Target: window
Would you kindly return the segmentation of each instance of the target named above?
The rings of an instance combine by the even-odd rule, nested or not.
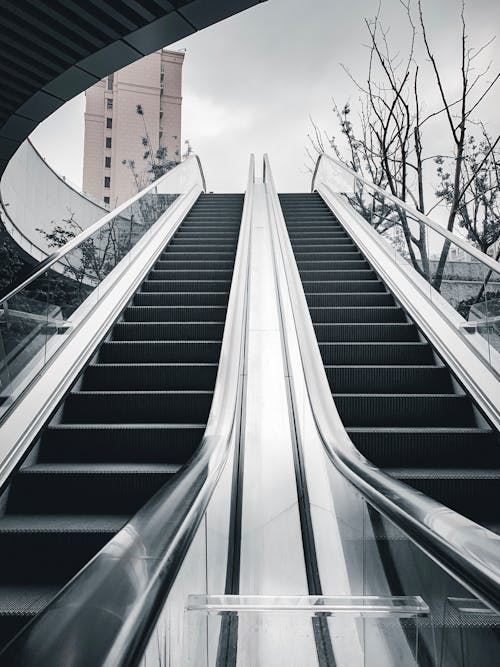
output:
[[[159,134],[160,141],[161,140],[163,135],[163,131],[160,131]]]
[[[110,177],[106,176],[104,178],[104,187],[106,188],[110,188]]]
[[[163,113],[164,114],[163,110],[160,110],[160,119],[164,118],[163,117]]]
[[[107,168],[111,168],[111,157],[107,156],[106,158],[105,156],[105,167]]]
[[[107,90],[111,91],[113,90],[113,86],[114,74],[112,74],[107,77]]]
[[[106,196],[104,198],[104,202],[105,204],[109,204],[110,202],[110,197]]]
[[[112,127],[112,118],[108,118],[110,117],[106,118],[106,127],[107,129],[111,129]]]
[[[112,146],[112,141],[111,137],[106,137],[105,144],[106,148],[111,148]]]
[[[112,109],[113,107],[113,99],[111,98],[106,98],[106,108],[108,109]]]

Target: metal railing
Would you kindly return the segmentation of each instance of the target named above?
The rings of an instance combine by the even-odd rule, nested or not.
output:
[[[265,181],[271,191],[272,211],[285,270],[306,386],[315,422],[328,458],[346,479],[353,484],[367,501],[392,521],[427,554],[444,569],[496,612],[500,614],[500,537],[403,483],[384,473],[361,454],[350,439],[339,416],[326,375],[299,273],[276,191],[267,154],[264,158]]]

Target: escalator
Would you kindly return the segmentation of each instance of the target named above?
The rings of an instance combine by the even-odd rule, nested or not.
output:
[[[189,461],[203,437],[213,397],[244,200],[243,195],[201,194],[146,278],[15,473],[2,497],[4,513],[0,519],[0,556],[3,574],[0,589],[0,645],[4,645],[15,633],[44,608],[57,592],[97,553],[144,504]]]
[[[340,416],[348,434],[361,453],[387,473],[496,533],[500,532],[498,501],[500,490],[500,451],[497,434],[390,292],[318,194],[282,194],[279,198],[331,391]]]

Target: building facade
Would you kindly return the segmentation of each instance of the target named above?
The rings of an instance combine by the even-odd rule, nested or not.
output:
[[[180,160],[181,146],[182,68],[185,53],[174,51],[160,50],[135,62],[100,81],[86,91],[83,190],[113,208],[125,201],[138,191],[138,185],[127,162],[134,161],[136,171],[140,174],[148,167],[143,157],[145,149],[141,141],[147,130],[153,152],[161,145],[166,146],[169,159]],[[142,109],[143,115],[136,113],[139,105]]]

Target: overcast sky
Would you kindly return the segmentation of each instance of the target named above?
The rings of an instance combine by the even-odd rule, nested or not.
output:
[[[361,80],[366,74],[367,54],[367,36],[364,18],[374,16],[379,0],[268,0],[268,1],[170,46],[175,49],[187,49],[183,72],[183,137],[189,139],[202,160],[209,189],[217,191],[243,191],[250,152],[255,152],[260,173],[262,153],[268,152],[279,190],[306,191],[311,177],[306,173],[304,148],[310,128],[309,115],[330,133],[338,132],[331,109],[332,96],[339,105],[349,100],[355,108],[358,95],[355,86],[340,66],[344,64]],[[81,185],[83,153],[83,118],[85,99],[83,94],[67,104],[38,128],[32,136],[34,143],[52,166],[75,183]],[[459,0],[423,0],[430,38],[450,92],[458,85],[458,60],[460,44]],[[491,73],[500,69],[500,0],[469,0],[466,10],[470,46],[479,46],[498,35],[482,62],[492,60]],[[382,0],[382,20],[390,30],[391,39],[403,53],[409,41],[405,17],[399,0]],[[489,123],[492,133],[500,132],[500,84],[476,115]],[[422,86],[426,108],[432,110],[437,99],[430,72],[423,58]],[[446,152],[442,126],[437,122],[427,129],[426,144]]]

